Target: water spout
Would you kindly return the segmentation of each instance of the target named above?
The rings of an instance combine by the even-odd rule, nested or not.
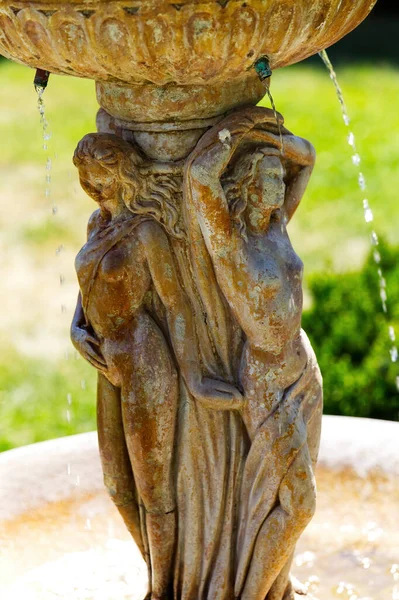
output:
[[[260,80],[263,81],[271,77],[272,73],[268,57],[266,56],[261,56],[256,62],[255,60],[254,66],[255,70],[257,73]]]
[[[47,86],[50,75],[50,72],[45,70],[39,69],[37,69],[35,74],[34,81],[34,86],[37,93],[41,92],[43,93]]]

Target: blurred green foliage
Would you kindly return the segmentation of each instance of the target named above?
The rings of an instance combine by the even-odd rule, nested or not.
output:
[[[67,360],[52,362],[30,358],[9,350],[6,354],[3,349],[0,359],[0,451],[52,438],[88,431],[95,429],[95,399],[96,373],[81,358],[73,355]]]
[[[313,341],[324,375],[326,412],[392,418],[398,418],[398,397],[394,388],[397,371],[390,361],[387,325],[381,312],[375,268],[369,264],[361,271],[369,246],[368,233],[363,219],[362,196],[357,184],[357,172],[351,161],[351,153],[334,88],[324,68],[303,64],[276,71],[273,76],[272,89],[278,110],[284,115],[287,127],[296,134],[311,140],[317,150],[317,163],[304,198],[290,226],[290,234],[294,247],[305,263],[305,289],[308,301],[312,296],[312,307],[304,316],[304,325]],[[86,222],[94,206],[79,188],[71,158],[77,142],[87,132],[94,131],[97,106],[93,81],[51,75],[44,99],[52,136],[49,145],[53,162],[51,193],[59,209],[55,219],[51,214],[51,201],[44,196],[45,160],[33,82],[34,70],[2,60],[0,67],[3,92],[0,96],[0,131],[2,142],[0,157],[0,194],[7,209],[0,212],[1,259],[20,257],[19,266],[29,257],[31,279],[48,268],[57,247],[64,243],[70,258],[70,271],[64,273],[68,282],[74,282],[73,259],[84,239]],[[0,375],[0,450],[51,438],[95,429],[95,371],[80,358],[67,360],[43,348],[34,359],[17,343],[22,333],[1,322]],[[376,231],[393,245],[398,241],[399,204],[396,196],[399,158],[399,112],[397,108],[399,93],[399,69],[374,63],[369,65],[349,65],[338,69],[338,76],[343,89],[362,161],[361,167],[368,182],[367,196],[374,212]],[[399,272],[387,265],[388,292],[393,306],[399,302]],[[26,314],[38,303],[31,291],[23,301]],[[57,322],[61,316],[48,314],[39,306],[44,319]],[[384,260],[398,261],[398,255],[389,250]],[[0,295],[11,294],[3,277]],[[54,266],[54,282],[58,285],[58,266]],[[73,395],[71,409],[67,401],[67,394]],[[70,321],[72,306],[64,316]],[[65,414],[69,408],[71,412],[70,423]],[[86,380],[86,390],[81,388],[81,380]],[[23,287],[16,290],[23,297]]]
[[[308,334],[316,353],[324,377],[325,413],[395,420],[399,420],[399,392],[396,386],[396,378],[399,374],[399,363],[391,360],[390,351],[394,345],[389,336],[388,329],[389,324],[399,333],[399,250],[380,243],[379,249],[382,259],[380,266],[385,277],[388,293],[388,314],[384,314],[379,294],[379,279],[376,265],[371,253],[362,271],[342,274],[323,273],[312,276],[309,283],[313,302],[312,308],[303,314],[303,327]]]

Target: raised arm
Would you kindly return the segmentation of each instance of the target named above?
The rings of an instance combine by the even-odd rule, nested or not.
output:
[[[281,152],[281,142],[279,136],[275,133],[266,129],[260,128],[252,130],[250,137],[258,142],[268,144],[270,147],[271,154],[276,154],[276,150],[281,155],[286,171],[286,190],[284,206],[287,222],[291,219],[299,204],[302,198],[306,188],[315,163],[316,154],[314,148],[311,143],[300,137],[295,136],[289,132],[283,134],[283,152]]]
[[[232,226],[227,201],[220,180],[223,173],[241,142],[258,124],[275,123],[274,112],[268,109],[257,107],[249,107],[228,116],[215,126],[206,132],[188,159],[185,170],[185,181],[186,209],[190,230],[195,231],[194,219],[198,222],[209,250],[212,254],[224,255],[232,234]]]
[[[287,172],[286,191],[284,204],[287,222],[290,221],[298,206],[302,198],[305,191],[314,166],[316,157],[315,150],[311,143],[302,138],[294,136],[286,136],[285,149],[284,157],[289,162],[286,166]]]
[[[148,265],[155,288],[166,310],[167,321],[174,352],[183,377],[191,393],[206,406],[217,409],[241,409],[244,401],[239,391],[231,385],[224,382],[210,379],[203,376],[192,309],[188,298],[180,284],[173,257],[167,236],[155,221],[149,221],[141,225],[139,234],[143,245]]]

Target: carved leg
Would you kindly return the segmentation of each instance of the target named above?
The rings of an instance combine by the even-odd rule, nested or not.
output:
[[[267,596],[267,600],[290,600],[294,598],[294,594],[290,580],[290,572],[291,566],[294,556],[294,551],[292,553],[281,571],[274,582]]]
[[[102,373],[98,373],[97,398],[97,422],[100,453],[105,485],[110,496],[122,517],[129,531],[144,557],[145,553],[141,531],[140,519],[136,495],[136,490],[127,448],[124,440],[121,407],[121,396],[120,389],[113,386]]]
[[[242,595],[242,600],[264,600],[277,576],[287,562],[300,535],[313,516],[315,509],[315,485],[309,452],[307,444],[299,453],[281,484],[279,494],[279,504],[270,514],[265,521],[258,535],[250,567]]]
[[[151,561],[152,583],[152,600],[168,599],[171,590],[176,539],[176,520],[174,491],[172,473],[175,425],[178,391],[176,371],[170,357],[170,353],[162,334],[152,319],[144,313],[136,319],[133,342],[129,349],[130,359],[123,364],[122,409],[124,430],[129,454],[139,494],[144,507],[146,527]]]

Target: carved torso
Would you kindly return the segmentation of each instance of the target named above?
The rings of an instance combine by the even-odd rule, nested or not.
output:
[[[101,249],[93,255],[89,249],[93,242],[93,238],[99,235],[101,230],[94,231],[90,239],[81,250],[76,258],[75,264],[79,282],[82,291],[83,303],[86,308],[86,317],[99,339],[115,339],[119,338],[129,331],[129,323],[135,317],[142,306],[144,297],[150,286],[151,281],[146,264],[142,245],[138,236],[139,223],[130,234],[126,235],[101,256]],[[85,281],[87,270],[92,271],[89,290]]]
[[[284,348],[298,333],[300,328],[302,308],[302,285],[303,263],[294,250],[289,239],[284,223],[271,222],[266,233],[259,235],[248,235],[248,240],[238,256],[239,262],[236,267],[238,291],[243,286],[247,287],[245,297],[250,299],[250,309],[245,312],[245,317],[241,316],[243,327],[252,345],[266,352],[280,354]]]

